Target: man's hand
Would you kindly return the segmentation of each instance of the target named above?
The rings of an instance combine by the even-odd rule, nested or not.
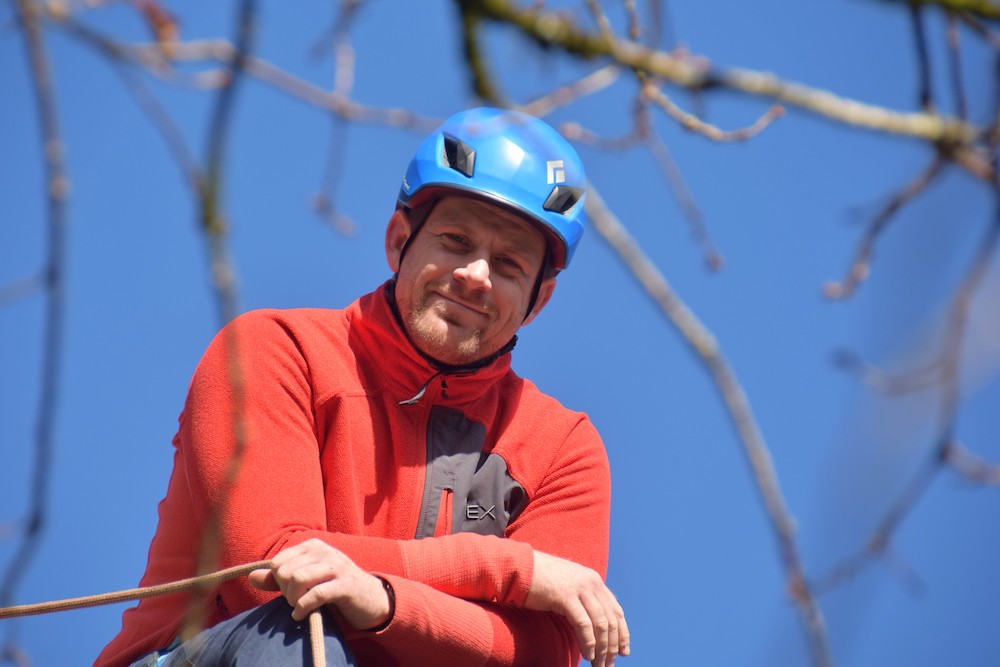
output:
[[[618,653],[626,657],[629,653],[629,633],[623,609],[597,572],[574,562],[536,551],[534,555],[534,573],[525,605],[529,609],[554,612],[566,617],[574,627],[582,654],[595,667],[605,667],[614,663]]]
[[[334,605],[352,627],[361,630],[375,628],[389,621],[392,610],[388,594],[379,578],[364,571],[340,551],[315,538],[282,551],[275,556],[270,570],[257,570],[248,575],[251,585],[263,590],[280,591],[294,609],[292,616],[297,622],[305,619],[309,613],[325,604]]]

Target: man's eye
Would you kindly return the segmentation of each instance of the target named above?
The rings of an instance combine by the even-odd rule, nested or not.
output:
[[[469,245],[467,239],[461,235],[455,234],[448,234],[446,236],[449,241],[454,244],[459,245],[464,247]]]
[[[501,256],[497,258],[498,263],[499,262],[507,268],[519,270],[520,266],[519,262],[512,258],[507,256]]]

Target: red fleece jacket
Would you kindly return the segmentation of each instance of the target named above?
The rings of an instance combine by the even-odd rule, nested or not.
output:
[[[396,611],[391,623],[379,632],[344,631],[360,665],[576,665],[580,657],[573,631],[562,616],[522,609],[533,574],[533,549],[570,559],[606,574],[611,484],[606,454],[598,434],[584,414],[569,411],[510,370],[510,353],[471,375],[435,378],[415,405],[400,405],[435,375],[435,370],[419,355],[399,329],[382,288],[342,310],[253,311],[238,318],[215,338],[196,369],[174,441],[176,459],[141,585],[153,585],[194,575],[205,523],[227,488],[225,477],[234,452],[234,430],[242,427],[245,443],[237,480],[220,516],[220,568],[270,558],[286,547],[317,537],[341,550],[366,570],[387,577],[396,591]],[[529,502],[498,537],[467,533],[449,534],[449,522],[438,519],[436,536],[414,540],[421,512],[428,455],[427,428],[431,406],[445,406],[486,427],[484,453],[502,456],[510,476],[523,487]],[[123,613],[122,630],[96,660],[99,667],[118,667],[169,643],[177,636],[190,596],[176,595],[145,600]],[[276,596],[253,588],[243,578],[221,584],[204,609],[209,626]],[[441,502],[441,512],[452,512],[447,502]],[[233,377],[243,378],[235,390]]]

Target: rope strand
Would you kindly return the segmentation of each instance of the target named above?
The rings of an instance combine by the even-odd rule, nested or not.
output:
[[[167,595],[201,587],[207,588],[238,577],[259,569],[270,569],[272,564],[271,560],[262,560],[206,574],[168,583],[88,596],[39,603],[0,607],[0,620],[17,617],[44,614],[73,609],[78,609]],[[326,667],[323,621],[321,612],[317,609],[309,614],[309,625],[313,667]]]

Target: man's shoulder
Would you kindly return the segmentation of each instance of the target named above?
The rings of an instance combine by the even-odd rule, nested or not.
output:
[[[263,308],[250,310],[238,316],[233,322],[237,328],[263,334],[271,331],[276,333],[282,331],[294,336],[322,332],[328,334],[335,329],[343,327],[349,318],[350,307],[341,309],[310,307],[300,307],[298,308]]]
[[[512,370],[505,376],[501,390],[501,395],[506,397],[521,415],[544,421],[554,426],[558,424],[570,428],[581,422],[589,422],[589,416],[585,413],[568,407],[555,397],[543,391],[531,380],[521,377]]]

